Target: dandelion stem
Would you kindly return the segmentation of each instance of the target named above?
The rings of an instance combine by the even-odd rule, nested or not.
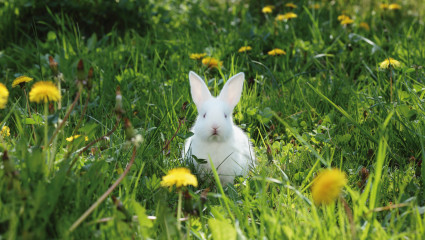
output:
[[[84,212],[77,221],[75,221],[69,229],[68,231],[71,232],[75,230],[95,209],[105,200],[120,183],[128,173],[130,169],[134,162],[137,150],[137,148],[133,146],[133,150],[132,157],[129,163],[124,171],[121,175],[113,184],[95,203],[91,205],[91,207]]]
[[[48,103],[46,100],[44,103],[44,121],[45,125],[44,130],[44,150],[43,148],[45,155],[46,153],[46,158],[48,166],[48,170],[50,173],[50,165],[48,153],[49,153],[48,146]]]
[[[177,218],[177,228],[180,234],[181,225],[180,218],[181,214],[182,202],[182,193],[181,189],[179,189],[178,197],[178,201]]]
[[[72,104],[69,108],[64,118],[58,127],[56,128],[54,133],[53,133],[51,138],[49,142],[49,146],[51,144],[53,140],[56,136],[62,127],[63,127],[67,120],[71,112],[75,106],[78,101],[80,95],[82,90],[81,86]]]

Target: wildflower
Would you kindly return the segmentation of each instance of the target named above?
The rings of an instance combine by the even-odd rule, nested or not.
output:
[[[284,50],[277,48],[274,49],[268,52],[268,55],[274,56],[277,55],[286,55],[286,52]]]
[[[250,51],[252,50],[252,47],[250,46],[245,46],[241,47],[238,51],[240,53]]]
[[[362,22],[359,24],[359,28],[360,27],[368,31],[370,30],[370,25],[369,27],[368,23],[364,22]]]
[[[206,57],[202,59],[202,64],[208,66],[209,68],[213,68],[213,67],[217,68],[222,66],[223,62],[216,59],[212,57]]]
[[[10,136],[10,128],[8,126],[4,125],[1,130],[0,133],[0,135],[4,137],[9,136]]]
[[[350,19],[350,17],[344,14],[343,14],[337,17],[338,22],[339,21],[342,21],[348,19]]]
[[[197,60],[201,59],[207,55],[206,53],[193,53],[190,55],[190,59]]]
[[[270,13],[272,13],[274,6],[268,5],[262,8],[262,12],[265,14]]]
[[[29,94],[29,98],[31,102],[35,102],[39,103],[43,101],[43,102],[54,101],[58,101],[61,97],[60,91],[54,83],[47,81],[41,81],[34,84]]]
[[[66,138],[66,141],[71,142],[76,139],[80,137],[82,135],[76,135]]]
[[[341,15],[337,17],[339,18],[337,18],[340,22],[341,25],[344,25],[351,24],[355,21],[353,20],[348,16],[344,14]]]
[[[347,19],[345,19],[340,22],[341,25],[346,25],[351,24],[355,21],[349,18]]]
[[[17,87],[15,86],[20,85],[22,87],[24,84],[33,80],[34,79],[26,76],[19,76],[21,77],[17,77],[12,83],[12,88]]]
[[[391,67],[395,68],[399,68],[401,64],[400,62],[390,57],[384,60],[384,61],[380,63],[380,67],[381,69],[385,69],[389,68],[390,64],[391,66]]]
[[[80,137],[82,135],[76,135],[66,138],[66,141],[71,142],[76,139]],[[87,136],[85,136],[84,139],[86,142],[89,140]]]
[[[279,14],[276,16],[276,20],[279,21],[283,21],[284,19],[284,15],[283,14]]]
[[[385,3],[381,3],[380,6],[380,8],[384,10],[387,9],[388,9],[389,5],[390,4]]]
[[[9,92],[4,84],[0,83],[0,109],[4,109],[7,103],[8,98],[9,94]]]
[[[285,4],[285,7],[293,8],[293,9],[297,8],[297,4],[296,6],[295,4],[291,2],[292,3],[289,3]]]
[[[311,188],[313,199],[316,205],[323,204],[329,204],[333,202],[340,194],[342,190],[342,188],[346,185],[347,181],[345,174],[338,169],[329,169],[321,172],[318,175],[314,180],[313,184]]]
[[[196,177],[192,174],[191,173],[189,169],[185,168],[177,168],[170,170],[166,175],[162,177],[161,185],[165,187],[171,187],[175,184],[177,188],[179,188],[183,186],[191,185],[196,187],[198,186],[198,182]]]
[[[287,19],[297,18],[297,14],[296,14],[292,12],[287,12],[289,13],[282,14],[278,14],[276,18],[276,20],[280,21],[289,20]]]
[[[401,5],[394,3],[390,4],[388,6],[389,11],[390,10],[400,10],[401,9]]]

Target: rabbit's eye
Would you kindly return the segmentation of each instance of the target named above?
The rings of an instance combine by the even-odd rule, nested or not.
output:
[[[224,117],[227,118],[227,114],[224,114]]]
[[[204,119],[206,117],[206,113],[204,113],[203,116]]]

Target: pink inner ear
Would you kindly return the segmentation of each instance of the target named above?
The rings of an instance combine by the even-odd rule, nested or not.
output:
[[[197,109],[200,109],[204,102],[212,98],[211,94],[208,89],[204,81],[195,73],[191,71],[189,74],[189,79],[191,88],[191,92],[192,98],[194,102],[197,107]]]
[[[240,99],[242,93],[244,80],[244,75],[243,73],[239,73],[228,80],[220,93],[219,98],[227,103],[228,103],[232,110],[235,106],[236,106]]]

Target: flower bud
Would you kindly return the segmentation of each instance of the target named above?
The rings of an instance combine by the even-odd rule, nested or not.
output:
[[[80,59],[79,63],[78,61],[77,70],[77,79],[79,82],[83,82],[85,78],[84,69],[84,65],[82,59]]]
[[[91,90],[93,82],[93,67],[90,67],[87,78],[87,86],[88,90]]]
[[[52,72],[54,76],[57,76],[59,72],[58,71],[58,64],[51,55],[50,57],[49,55],[49,65]]]
[[[134,136],[135,138],[136,133],[129,119],[127,118],[125,118],[124,121],[124,125],[126,137],[126,140],[131,140]]]
[[[119,116],[120,116],[126,112],[123,110],[122,97],[120,89],[120,88],[118,85],[116,92],[116,98],[115,113]]]

